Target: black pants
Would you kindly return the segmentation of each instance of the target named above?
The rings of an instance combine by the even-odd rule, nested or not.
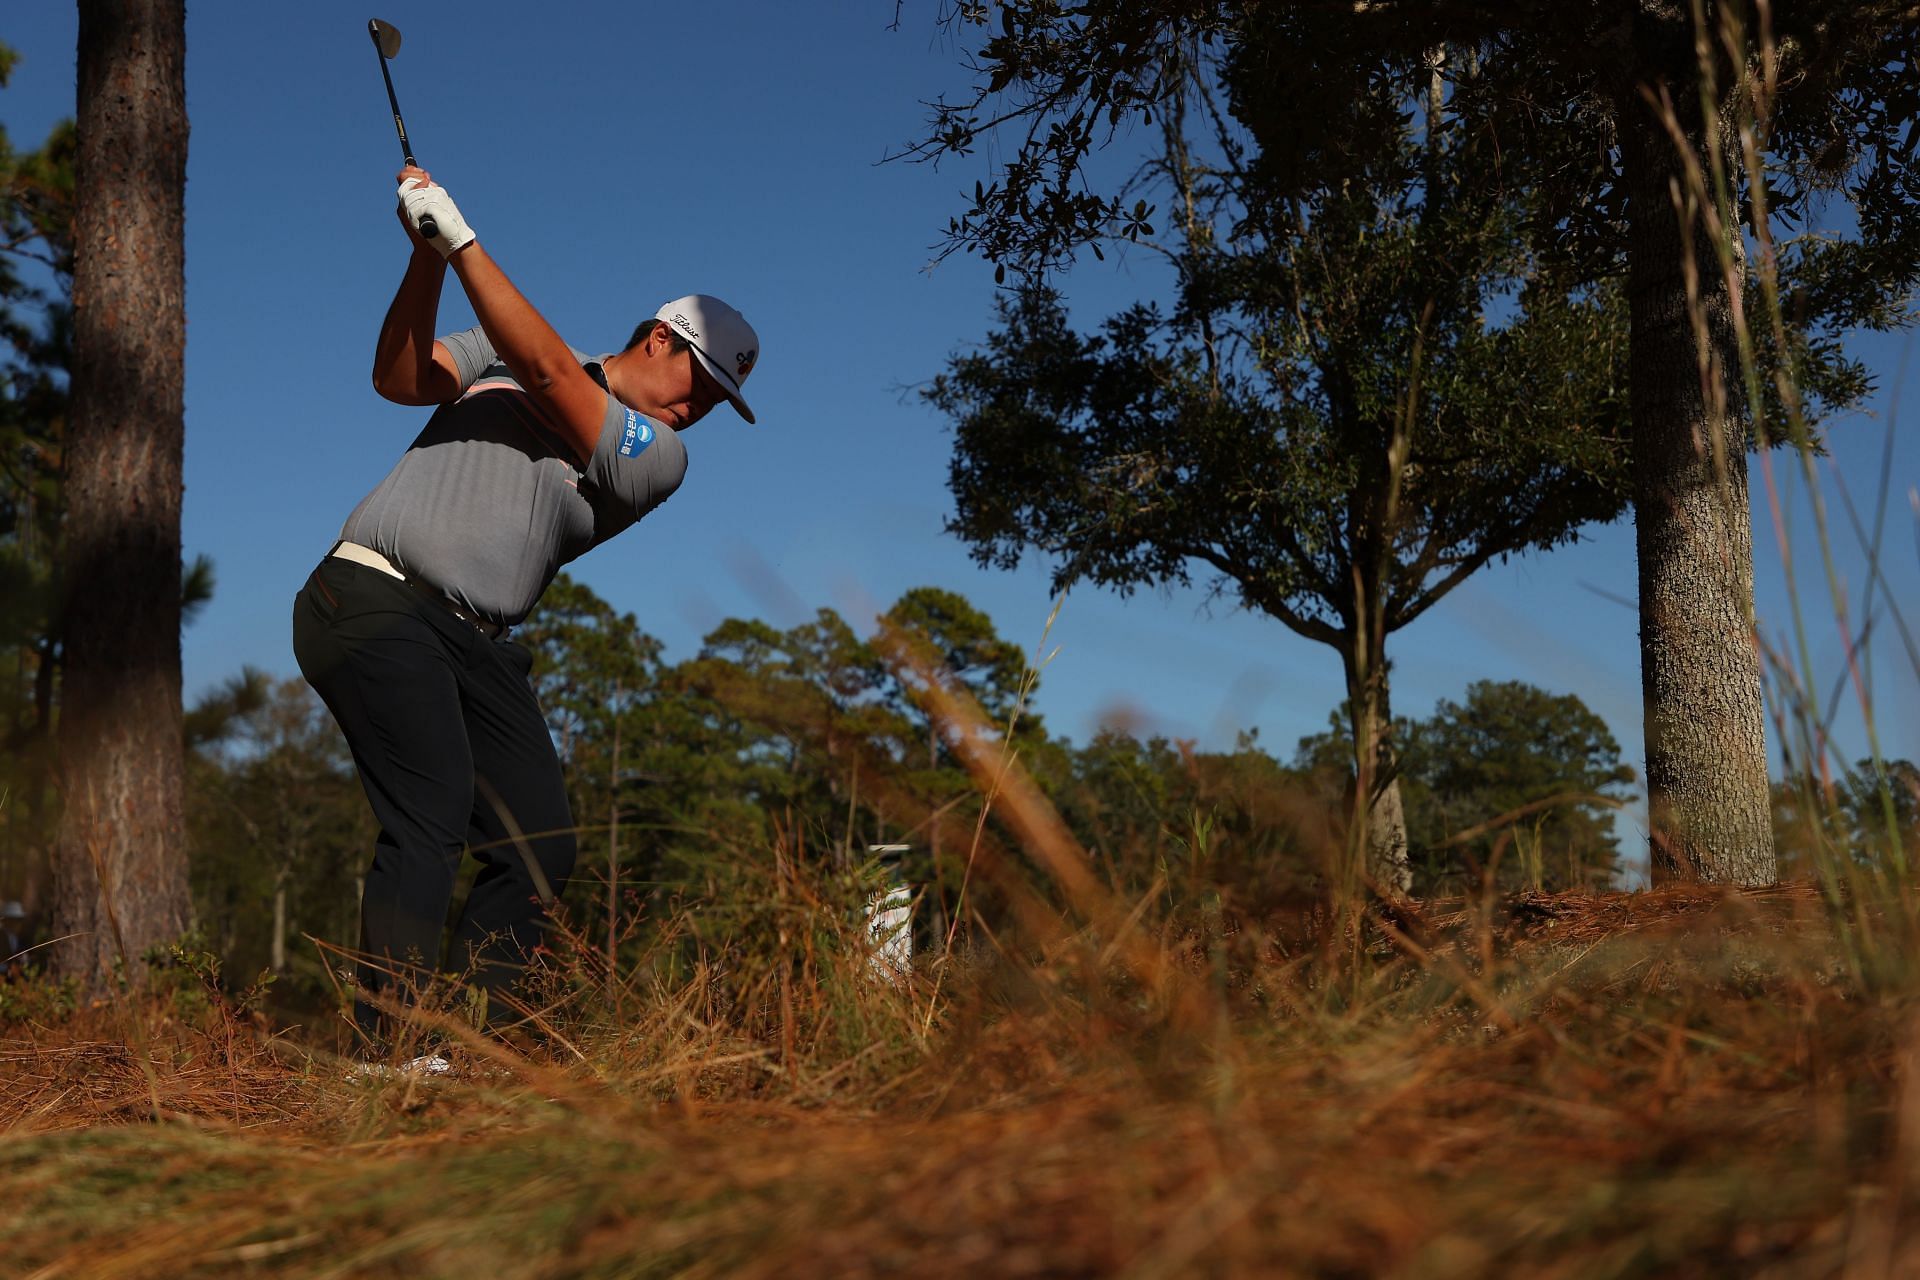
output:
[[[543,895],[562,892],[575,858],[575,840],[557,754],[529,682],[531,655],[512,640],[494,640],[400,581],[369,567],[330,556],[319,565],[294,600],[294,648],[302,672],[328,706],[349,743],[366,794],[381,828],[363,893],[360,984],[390,1000],[403,1003],[438,968],[447,913],[463,851],[471,851],[482,865],[455,930],[451,962],[492,995],[511,989],[546,922]],[[355,1018],[377,1046],[386,1040],[378,1010],[362,999]],[[490,1023],[512,1020],[497,999],[488,1000]]]

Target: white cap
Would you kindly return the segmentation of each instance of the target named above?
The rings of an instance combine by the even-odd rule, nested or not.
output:
[[[695,356],[722,389],[729,401],[748,423],[755,423],[755,416],[742,397],[740,388],[756,363],[759,352],[758,335],[739,311],[711,295],[690,294],[663,305],[654,316],[691,344]]]

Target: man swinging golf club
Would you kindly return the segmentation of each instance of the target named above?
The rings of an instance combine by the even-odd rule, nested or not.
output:
[[[411,258],[379,334],[372,375],[378,394],[400,404],[438,407],[392,471],[350,514],[335,544],[294,600],[294,645],[300,668],[340,723],[381,831],[364,885],[357,1021],[375,1055],[392,1044],[392,1011],[435,971],[457,868],[467,849],[483,864],[455,929],[453,964],[473,968],[495,1026],[511,1021],[501,1002],[538,942],[546,907],[564,888],[576,852],[559,760],[528,680],[531,654],[510,638],[561,566],[635,523],[679,488],[688,462],[680,434],[724,400],[752,423],[740,388],[758,359],[758,336],[738,311],[710,295],[689,295],[663,305],[618,353],[590,357],[566,344],[488,255],[444,189],[411,164],[400,173],[400,218],[412,243]],[[474,309],[480,327],[435,340],[436,309],[449,265]]]

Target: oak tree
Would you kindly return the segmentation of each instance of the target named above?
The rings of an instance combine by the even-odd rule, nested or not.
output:
[[[1617,288],[1568,288],[1518,234],[1525,210],[1491,178],[1502,160],[1476,121],[1425,95],[1432,78],[1383,81],[1356,106],[1394,139],[1341,177],[1279,201],[1265,197],[1264,156],[1217,116],[1205,150],[1187,140],[1173,111],[1158,168],[1178,202],[1162,245],[1179,276],[1172,311],[1137,304],[1087,336],[1074,331],[1058,293],[1034,283],[1008,297],[984,349],[957,355],[926,394],[955,424],[952,530],[985,562],[1010,567],[1031,551],[1050,560],[1059,587],[1082,579],[1122,591],[1186,580],[1194,573],[1340,657],[1369,877],[1387,893],[1410,887],[1391,705],[1387,641],[1489,561],[1571,540],[1583,524],[1617,516],[1626,499],[1625,311]]]
[[[948,8],[946,21],[980,30],[968,52],[975,82],[959,99],[936,101],[929,133],[912,152],[926,159],[965,154],[992,140],[1006,158],[949,227],[944,251],[974,249],[1015,274],[1060,268],[1083,246],[1141,233],[1148,207],[1092,177],[1090,157],[1123,130],[1182,100],[1198,70],[1216,69],[1229,114],[1257,146],[1258,199],[1271,209],[1348,179],[1399,143],[1405,96],[1379,93],[1381,84],[1431,76],[1435,98],[1474,127],[1502,159],[1489,178],[1516,196],[1525,243],[1567,286],[1621,287],[1630,313],[1631,489],[1637,531],[1654,875],[1759,884],[1774,877],[1753,601],[1745,448],[1750,437],[1806,439],[1809,364],[1826,363],[1841,391],[1864,381],[1837,353],[1847,329],[1905,323],[1904,300],[1920,269],[1910,131],[1920,109],[1913,14],[1906,0],[1810,0],[1759,8],[1723,0],[1525,0],[1503,5],[1377,0],[1351,5],[1226,5],[1214,0],[1089,0],[1071,5],[1013,0]],[[1844,201],[1851,215],[1822,221],[1827,207]]]

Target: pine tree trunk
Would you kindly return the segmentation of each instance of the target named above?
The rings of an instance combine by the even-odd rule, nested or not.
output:
[[[270,968],[276,974],[284,973],[286,964],[287,906],[288,890],[285,873],[276,882],[273,904],[273,920],[270,955]]]
[[[1684,271],[1684,242],[1671,184],[1683,181],[1679,148],[1635,88],[1618,103],[1624,168],[1628,189],[1633,494],[1637,537],[1651,872],[1654,881],[1693,880],[1742,885],[1770,884],[1777,878],[1769,799],[1760,670],[1752,612],[1753,571],[1744,402],[1729,290],[1744,284],[1744,256],[1737,257],[1731,283],[1708,240],[1696,232],[1693,247],[1712,372],[1703,375]],[[1690,49],[1691,25],[1680,6],[1652,6],[1639,28],[1644,67],[1668,66],[1679,117],[1700,165],[1707,163]]]
[[[180,629],[184,310],[183,209],[187,131],[184,89],[184,6],[181,0],[82,0],[79,6],[73,387],[67,448],[64,643],[58,744],[64,809],[54,871],[54,934],[78,936],[58,947],[57,967],[98,989],[119,959],[137,972],[146,949],[182,934],[190,919],[184,847]]]
[[[621,751],[621,683],[616,678],[612,701],[613,734],[609,778],[609,838],[606,910],[607,934],[606,941],[607,985],[610,994],[618,990],[618,970],[617,965],[618,933],[620,777]]]
[[[21,826],[29,842],[21,885],[21,896],[29,905],[43,903],[43,884],[50,872],[58,806],[51,750],[58,665],[56,653],[57,639],[49,634],[36,644],[32,726],[17,754],[23,764],[22,789],[18,801],[24,819]],[[58,627],[57,617],[47,619],[50,630]]]

